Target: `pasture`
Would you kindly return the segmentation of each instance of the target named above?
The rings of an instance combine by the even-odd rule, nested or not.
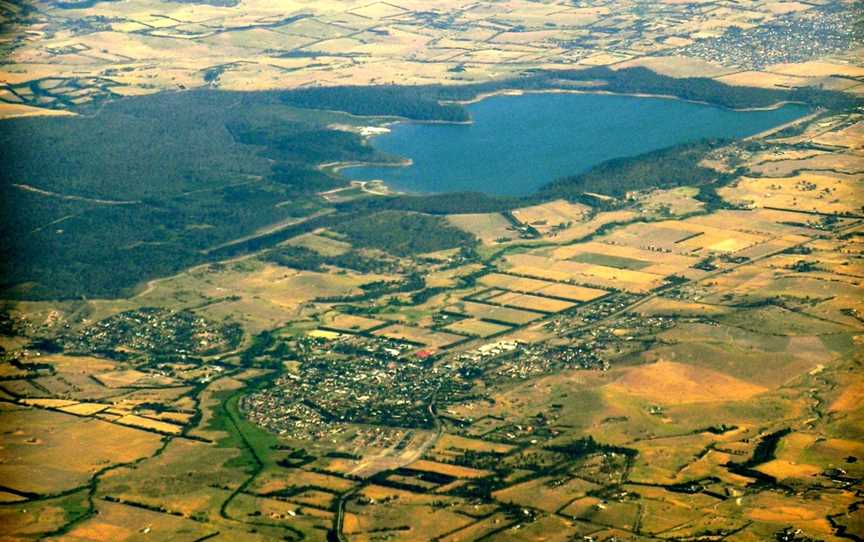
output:
[[[94,471],[109,465],[129,462],[152,455],[161,444],[161,437],[155,434],[121,426],[93,418],[86,418],[32,407],[26,408],[15,407],[0,412],[0,425],[4,434],[3,443],[6,459],[0,466],[0,475],[7,486],[23,492],[54,494],[85,484]],[[87,445],[76,446],[76,454],[68,454],[69,442],[81,442]],[[39,477],[31,474],[36,471],[40,472]]]
[[[464,340],[465,336],[452,333],[440,332],[418,327],[401,324],[395,324],[373,331],[374,335],[396,340],[405,341],[409,343],[425,346],[437,349],[446,348],[457,342]]]
[[[474,317],[478,319],[507,324],[512,325],[522,325],[544,316],[540,313],[468,301],[463,300],[456,303],[445,308],[445,311]]]

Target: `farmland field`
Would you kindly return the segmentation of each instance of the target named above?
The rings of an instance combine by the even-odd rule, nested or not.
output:
[[[650,265],[650,263],[640,260],[632,258],[587,252],[583,252],[569,259],[577,262],[601,265],[621,269],[640,270]]]
[[[480,278],[480,282],[486,285],[519,292],[540,294],[544,296],[568,299],[575,302],[592,300],[607,294],[602,290],[594,289],[518,276],[493,273]]]
[[[521,308],[541,312],[558,312],[566,310],[575,306],[575,304],[565,301],[527,294],[511,293],[503,293],[489,298],[485,302],[503,305],[508,307]]]
[[[459,314],[465,314],[483,320],[488,320],[494,322],[502,322],[508,324],[524,324],[540,317],[540,313],[479,303],[464,301],[448,307],[446,310]]]
[[[460,341],[464,339],[464,336],[450,333],[437,332],[399,324],[395,324],[372,332],[376,335],[393,339],[406,341],[436,348],[443,348]]]
[[[499,213],[490,213],[488,214],[458,214],[450,215],[446,218],[454,225],[473,234],[484,243],[489,244],[494,244],[503,241],[516,239],[517,235],[514,233],[512,224]]]
[[[448,331],[460,334],[471,335],[476,335],[482,337],[486,337],[508,331],[512,328],[507,326],[475,319],[468,318],[449,325],[444,328]]]
[[[38,493],[55,494],[83,485],[91,475],[92,471],[105,465],[122,464],[146,457],[156,451],[162,439],[157,435],[90,418],[85,418],[34,408],[24,409],[5,409],[0,416],[5,432],[15,435],[5,444],[11,459],[0,466],[0,473],[7,486],[17,491]],[[64,451],[64,442],[75,441],[80,439],[88,444],[71,458]],[[37,468],[41,474],[36,478],[30,474]]]

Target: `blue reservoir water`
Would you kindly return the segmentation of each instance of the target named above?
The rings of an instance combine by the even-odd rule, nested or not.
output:
[[[475,191],[501,195],[526,195],[557,178],[580,173],[605,160],[635,155],[677,144],[709,137],[740,138],[758,133],[805,115],[809,111],[805,106],[789,105],[771,111],[734,111],[712,106],[670,99],[592,94],[541,93],[516,96],[495,96],[467,106],[474,121],[471,125],[404,123],[393,124],[391,132],[372,138],[372,146],[389,154],[410,158],[414,164],[408,167],[351,167],[341,171],[349,179],[368,180],[381,179],[393,189],[409,192],[428,193]]]

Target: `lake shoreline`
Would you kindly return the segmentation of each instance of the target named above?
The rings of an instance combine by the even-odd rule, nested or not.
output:
[[[804,102],[792,100],[783,100],[767,106],[742,108],[729,108],[709,101],[688,99],[673,95],[665,94],[635,93],[626,93],[602,90],[587,90],[568,88],[557,88],[530,90],[509,88],[511,89],[502,89],[480,94],[468,100],[442,101],[443,104],[469,105],[478,103],[488,98],[499,96],[519,96],[531,94],[576,94],[622,96],[646,98],[668,99],[720,108],[727,111],[740,112],[774,111],[788,105],[808,105]],[[465,124],[474,122],[473,120],[456,122],[452,121],[415,121],[411,119],[397,120],[390,124],[401,122],[440,123]]]
[[[778,111],[787,106],[802,106],[806,108],[806,104],[794,101],[781,101],[765,107],[738,109],[728,108],[701,101],[681,99],[675,96],[638,93],[619,93],[593,89],[579,89],[565,88],[528,90],[511,88],[497,90],[477,95],[470,100],[440,102],[451,104],[457,103],[464,106],[474,105],[496,96],[547,96],[564,95],[605,96],[631,99],[639,102],[639,98],[651,98],[709,108],[717,111],[716,115],[740,114]],[[392,132],[393,127],[411,125],[420,126],[429,125],[456,126],[475,125],[484,119],[476,117],[476,112],[472,111],[472,118],[468,121],[455,122],[438,120],[433,121],[410,119],[397,119],[389,120],[373,125],[379,128],[386,127],[389,131],[365,134],[362,137],[365,144],[373,145],[373,138],[386,135]],[[411,156],[415,159],[405,159],[400,161],[371,163],[360,161],[324,163],[318,168],[339,176],[347,181],[353,178],[342,170],[357,168],[385,168],[408,167],[414,165],[417,157]],[[374,179],[382,182],[394,193],[421,194],[454,191],[446,189],[432,192],[404,187],[393,186],[393,175],[382,171],[377,173]],[[733,139],[746,139],[755,137],[765,129],[750,135],[741,133],[729,137]],[[405,152],[389,150],[384,151],[396,157],[409,156]],[[804,112],[799,114],[792,120],[796,121],[808,115]],[[360,176],[356,180],[372,180],[371,176]],[[773,130],[777,126],[771,126],[768,130]],[[701,136],[710,138],[710,134]],[[787,124],[788,120],[779,124]]]
[[[449,101],[441,101],[442,104],[456,104],[464,106],[476,104],[493,97],[502,96],[508,96],[517,97],[526,95],[555,94],[599,95],[676,100],[681,102],[709,106],[732,112],[749,112],[774,111],[789,105],[798,105],[807,106],[805,102],[789,100],[782,101],[763,107],[737,108],[730,108],[706,101],[687,99],[672,95],[640,93],[626,93],[598,90],[584,90],[561,88],[530,90],[512,89],[502,89],[480,94],[468,100]],[[388,128],[395,125],[404,124],[435,125],[439,124],[448,125],[474,125],[474,118],[464,121],[430,120],[401,118],[385,122],[379,125]],[[353,162],[348,165],[333,167],[332,171],[337,171],[350,167],[390,167],[391,164],[377,163]],[[362,135],[364,142],[368,143],[374,138],[385,134]],[[407,163],[395,163],[393,167],[406,167],[414,164],[412,160],[406,159]]]
[[[327,172],[337,173],[343,169],[354,167],[411,167],[415,162],[409,158],[405,158],[394,162],[372,162],[358,161],[330,162],[317,165],[316,169]],[[365,136],[371,138],[377,136]]]

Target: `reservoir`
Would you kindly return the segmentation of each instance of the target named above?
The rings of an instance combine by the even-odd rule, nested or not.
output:
[[[401,122],[393,125],[390,132],[373,138],[372,145],[383,152],[412,160],[413,165],[406,167],[352,167],[343,169],[342,174],[348,179],[367,180],[381,179],[394,190],[418,193],[476,191],[499,195],[525,195],[558,178],[578,174],[606,160],[635,155],[681,143],[707,138],[742,138],[767,130],[807,114],[808,107],[791,104],[769,111],[735,111],[713,106],[672,99],[596,94],[539,93],[514,96],[493,96],[467,106],[474,122],[466,125]]]

